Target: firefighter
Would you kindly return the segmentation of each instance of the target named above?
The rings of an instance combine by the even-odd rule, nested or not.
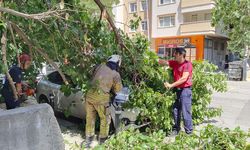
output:
[[[17,101],[14,97],[13,92],[10,85],[8,80],[6,76],[3,82],[2,95],[4,99],[6,106],[7,109],[13,109],[17,107],[20,107],[20,97],[24,94],[22,90],[22,83],[21,85],[22,79],[22,71],[26,70],[29,68],[31,64],[31,60],[30,56],[26,54],[21,54],[19,60],[20,58],[20,67],[15,65],[10,68],[9,73],[11,77],[12,78],[16,88],[18,96],[18,97]]]
[[[121,64],[121,57],[118,55],[112,55],[108,60],[106,64],[101,64],[95,69],[93,74],[93,78],[91,81],[91,87],[87,93],[86,96],[86,132],[85,130],[86,138],[86,148],[90,148],[90,146],[93,140],[95,128],[96,114],[98,114],[100,118],[100,125],[99,144],[101,144],[105,142],[105,141],[108,137],[109,129],[109,125],[111,121],[110,111],[109,104],[112,90],[115,93],[119,92],[122,88],[122,84],[120,75],[118,71]]]

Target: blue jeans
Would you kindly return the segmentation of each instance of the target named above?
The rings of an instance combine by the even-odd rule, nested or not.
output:
[[[192,92],[191,88],[180,88],[179,90],[178,88],[176,92],[177,98],[173,106],[173,110],[174,122],[174,131],[175,129],[178,133],[179,132],[181,128],[180,129],[181,115],[183,116],[184,126],[185,131],[187,134],[192,133],[193,129],[192,116],[191,112],[192,98]]]

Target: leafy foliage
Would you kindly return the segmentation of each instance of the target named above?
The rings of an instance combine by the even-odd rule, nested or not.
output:
[[[118,133],[117,136],[112,136],[105,144],[95,148],[96,150],[113,149],[121,149],[134,150],[153,149],[160,149],[164,144],[163,145],[163,140],[165,136],[163,131],[155,132],[149,135],[145,135],[139,132],[140,131],[134,131],[133,129],[129,129],[131,130],[128,130]]]
[[[215,0],[216,4],[214,9],[213,12],[213,16],[212,21],[215,26],[219,25],[222,29],[228,36],[230,40],[228,43],[228,48],[233,51],[243,52],[243,48],[244,49],[246,45],[250,45],[250,25],[249,27],[250,21],[250,15],[249,17],[250,11],[250,1],[248,0]]]
[[[247,149],[247,141],[246,139],[250,137],[250,133],[247,134],[238,128],[231,130],[227,128],[224,129],[216,127],[212,125],[208,125],[200,130],[195,132],[191,135],[188,135],[183,132],[176,136],[174,142],[166,138],[164,132],[162,131],[155,132],[151,134],[147,135],[137,132],[139,131],[130,130],[124,131],[116,135],[111,137],[105,144],[95,148],[97,150],[108,149],[112,150],[113,149],[128,149],[126,150],[134,149],[138,150],[149,149],[180,150],[178,149],[203,149],[210,150],[217,149],[238,150],[242,150]]]
[[[145,36],[137,34],[131,38],[121,31],[118,31],[122,38],[123,42],[127,49],[120,50],[116,42],[114,33],[110,30],[109,26],[105,20],[99,20],[99,15],[88,10],[85,5],[78,0],[65,2],[65,9],[69,10],[64,16],[58,17],[53,17],[42,20],[28,20],[24,18],[13,16],[9,14],[5,14],[5,19],[19,25],[19,26],[33,42],[35,46],[41,49],[54,61],[59,63],[64,73],[71,77],[73,85],[77,85],[84,94],[89,86],[89,81],[91,77],[94,66],[101,63],[105,63],[107,58],[113,54],[118,54],[122,56],[122,66],[120,70],[124,85],[129,87],[132,90],[131,101],[126,107],[136,107],[140,109],[140,122],[151,120],[151,130],[163,129],[169,131],[172,127],[172,118],[171,109],[175,96],[172,91],[165,89],[163,83],[166,81],[172,82],[171,70],[166,69],[158,64],[158,56],[153,52],[149,50],[149,42]],[[220,114],[218,110],[210,110],[207,107],[211,101],[212,90],[219,91],[225,91],[226,87],[225,76],[219,73],[215,73],[216,67],[206,62],[198,62],[194,64],[193,109],[193,118],[195,123],[199,123],[206,119]],[[21,12],[30,13],[39,13],[53,9],[58,10],[60,7],[56,0],[51,0],[49,5],[45,2],[37,0],[21,2],[13,1],[6,1],[5,6]],[[27,47],[18,36],[15,36],[18,44],[18,48],[13,47],[13,40],[8,40],[8,55],[9,65],[13,63],[16,53],[13,49],[24,52],[29,52]],[[45,61],[44,58],[35,51],[33,51],[36,67],[40,67],[41,63]],[[74,91],[71,85],[63,85],[61,90],[68,95]],[[36,72],[31,71],[30,75],[34,77]],[[12,39],[9,34],[8,39]]]
[[[140,118],[142,122],[149,120],[151,121],[151,129],[161,129],[170,130],[173,124],[172,113],[172,105],[175,100],[175,95],[173,91],[169,91],[162,85],[166,81],[172,83],[172,71],[169,69],[165,70],[159,66],[149,67],[145,63],[142,69],[150,78],[143,81],[134,91],[131,97],[131,103],[132,107],[136,107],[140,108],[141,114]],[[222,73],[216,72],[217,68],[218,67],[205,61],[201,62],[194,62],[193,65],[194,68],[193,73],[193,83],[192,90],[193,94],[192,103],[192,110],[193,120],[196,125],[210,118],[221,115],[221,109],[217,108],[210,108],[208,107],[212,99],[212,95],[213,91],[222,92],[226,91],[227,87],[226,80],[226,76]],[[153,57],[149,59],[153,62]]]
[[[226,77],[224,73],[217,72],[218,67],[216,65],[208,63],[207,61],[202,61],[204,62],[194,62],[193,65],[194,68],[193,73],[192,100],[192,116],[194,119],[194,124],[198,124],[202,122],[207,119],[217,116],[220,116],[222,110],[218,108],[210,108],[208,107],[211,102],[212,98],[212,93],[216,91],[217,92],[225,92],[227,89]]]

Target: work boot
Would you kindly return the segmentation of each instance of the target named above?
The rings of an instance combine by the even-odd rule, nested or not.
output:
[[[105,143],[105,141],[109,138],[107,137],[103,138],[99,138],[99,145],[103,145],[101,144]]]
[[[91,148],[91,143],[93,142],[94,136],[87,136],[85,142],[85,148],[87,149]]]

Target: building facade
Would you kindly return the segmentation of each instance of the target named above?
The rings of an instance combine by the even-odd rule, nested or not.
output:
[[[145,32],[144,28],[134,30],[125,25],[123,29],[126,33],[131,34],[135,32],[141,32],[148,36],[151,42],[151,46],[156,52],[159,56],[168,58],[172,57],[174,47],[185,46],[187,51],[187,59],[192,61],[193,60],[207,60],[221,67],[225,64],[227,52],[227,39],[226,35],[222,33],[219,27],[212,27],[211,23],[212,11],[213,7],[215,7],[215,2],[212,0],[157,0],[147,1],[147,11],[141,11],[143,5],[141,0],[123,0],[123,6],[128,10],[123,10],[123,22],[129,24],[129,20],[132,18],[134,13],[138,14],[142,19],[141,26],[143,26],[144,22],[147,21],[147,32]]]
[[[152,31],[151,27],[152,27],[151,23],[152,11],[152,1],[150,0],[120,0],[120,3],[117,5],[113,7],[113,12],[115,15],[115,23],[117,27],[121,29],[130,36],[131,36],[134,34],[139,32],[143,34],[148,37],[149,41],[151,37],[151,31]],[[131,23],[131,20],[135,20],[139,17],[141,18],[138,28],[134,28]]]

